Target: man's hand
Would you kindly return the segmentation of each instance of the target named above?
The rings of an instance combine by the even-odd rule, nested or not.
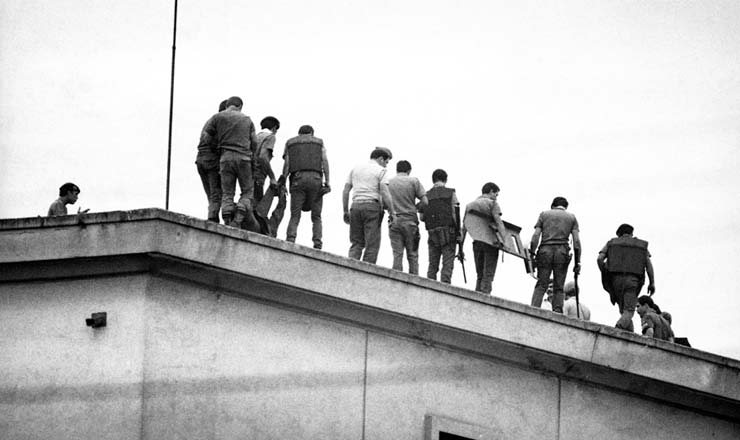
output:
[[[350,223],[350,216],[349,212],[344,212],[343,219],[345,223],[345,224],[349,225]]]
[[[322,196],[329,193],[331,190],[331,188],[329,184],[325,184],[321,186],[320,193]]]
[[[80,206],[78,209],[78,214],[84,214],[88,212],[89,212],[89,208],[84,210],[80,209],[82,208]]]
[[[573,271],[575,275],[579,275],[581,270],[581,265],[578,261],[574,266]]]
[[[648,291],[648,295],[651,296],[655,293],[655,287],[654,283],[651,282],[648,286],[647,291]]]

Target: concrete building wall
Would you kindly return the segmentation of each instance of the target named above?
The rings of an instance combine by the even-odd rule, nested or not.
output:
[[[52,282],[0,283],[0,421],[0,439],[140,439],[142,414],[142,381],[144,374],[146,289],[150,277],[145,275],[74,279]],[[92,312],[109,310],[108,327],[93,331],[84,324]]]
[[[0,387],[0,439],[285,439],[423,439],[425,416],[432,414],[487,428],[497,439],[535,438],[540,439],[644,438],[667,439],[736,439],[740,433],[738,424],[579,381],[571,380],[449,347],[441,347],[233,294],[228,291],[177,279],[144,274],[0,284],[0,360],[3,372]],[[97,311],[108,311],[108,326],[99,330],[85,327],[84,318]],[[284,294],[278,285],[270,290],[275,297]]]

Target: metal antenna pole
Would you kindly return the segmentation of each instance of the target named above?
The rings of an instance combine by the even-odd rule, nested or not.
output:
[[[167,165],[166,186],[166,200],[165,209],[169,210],[170,179],[171,169],[172,134],[173,116],[174,79],[175,71],[176,34],[177,28],[177,17],[178,1],[174,0],[174,17],[173,36],[172,51],[171,74],[170,107],[169,105],[169,122],[168,145]]]

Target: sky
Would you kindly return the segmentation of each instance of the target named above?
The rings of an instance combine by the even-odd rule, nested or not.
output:
[[[565,196],[580,225],[583,254],[580,300],[592,310],[592,321],[613,326],[619,315],[601,287],[596,255],[622,222],[633,224],[636,236],[648,241],[656,276],[655,302],[672,314],[675,335],[687,337],[695,348],[740,360],[740,296],[735,291],[740,248],[740,4],[734,0],[692,1],[536,1],[448,0],[271,2],[182,1],[178,10],[169,210],[205,219],[207,203],[194,163],[200,130],[222,100],[237,94],[245,101],[244,112],[257,122],[269,114],[281,119],[273,168],[281,169],[283,144],[304,124],[312,125],[327,147],[333,191],[324,200],[324,251],[345,256],[349,247],[348,228],[342,221],[341,189],[352,167],[367,160],[375,145],[392,149],[391,175],[398,160],[406,159],[427,190],[436,167],[445,169],[462,205],[475,199],[486,181],[498,183],[504,220],[522,227],[522,241],[528,243],[538,216],[556,196]],[[165,206],[173,17],[173,1],[131,0],[124,2],[3,0],[0,11],[0,218],[43,216],[63,183],[71,180],[83,189],[76,207],[98,212]],[[504,255],[493,284],[493,295],[528,305],[534,284],[518,258]],[[468,240],[467,285],[456,262],[453,285],[474,289],[472,246]],[[384,227],[378,265],[392,266],[391,247]],[[297,243],[311,247],[310,218],[303,215]],[[422,231],[420,272],[427,272],[426,232]],[[277,236],[284,239],[287,215]]]

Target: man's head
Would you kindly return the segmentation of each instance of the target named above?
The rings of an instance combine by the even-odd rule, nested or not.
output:
[[[575,286],[575,282],[573,281],[568,281],[564,286],[563,290],[566,298],[575,297],[576,295]]]
[[[226,102],[226,104],[227,108],[232,106],[237,108],[237,109],[241,110],[243,105],[243,102],[241,98],[237,96],[233,96],[229,98],[228,98]]]
[[[264,118],[263,118],[260,124],[262,129],[265,129],[269,130],[274,133],[277,132],[280,127],[280,123],[278,119],[272,116],[268,116]]]
[[[80,190],[78,186],[73,183],[69,182],[62,185],[59,189],[59,196],[64,199],[68,203],[73,204],[77,201]]]
[[[314,130],[312,126],[308,125],[302,125],[299,129],[298,134],[301,135],[312,135],[314,134]]]
[[[410,173],[411,169],[412,169],[411,165],[408,161],[404,160],[402,160],[397,163],[396,170],[399,173]]]
[[[634,229],[631,225],[624,223],[626,224],[621,224],[616,231],[616,235],[618,236],[627,235],[632,235],[634,230]]]
[[[566,198],[561,196],[558,196],[553,199],[551,206],[553,209],[559,206],[565,208],[566,210],[568,206],[568,202]]]
[[[223,100],[219,105],[219,110],[217,111],[221,112],[225,110],[228,106],[227,104],[228,100]]]
[[[382,147],[377,147],[371,152],[370,159],[374,160],[380,164],[381,166],[386,167],[388,163],[392,158],[392,153],[388,148]]]
[[[643,295],[637,298],[638,305],[637,310],[640,316],[642,316],[646,313],[651,309],[655,311],[657,307],[654,303],[651,297]]]
[[[433,172],[432,177],[432,179],[433,183],[441,182],[442,183],[446,183],[448,178],[448,176],[445,170],[441,169],[437,169]]]
[[[500,192],[500,188],[494,183],[493,182],[489,182],[485,184],[484,184],[481,191],[483,195],[496,195]]]

